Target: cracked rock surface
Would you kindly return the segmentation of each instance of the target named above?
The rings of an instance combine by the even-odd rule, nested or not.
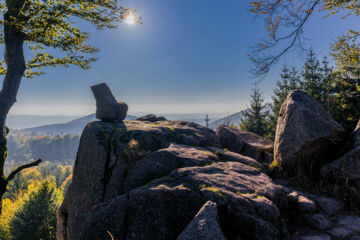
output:
[[[268,240],[360,239],[360,217],[348,212],[340,201],[299,191],[290,187],[286,180],[278,181],[269,178],[262,163],[251,157],[220,148],[220,140],[214,131],[194,123],[173,121],[162,121],[154,122],[132,120],[121,123],[92,122],[87,125],[82,135],[73,174],[73,180],[58,213],[57,240],[103,240],[113,238],[117,240],[219,239]]]

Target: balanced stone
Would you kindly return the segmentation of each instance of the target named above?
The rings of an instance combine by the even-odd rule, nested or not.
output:
[[[108,122],[118,122],[123,121],[126,117],[128,109],[128,105],[123,102],[118,102],[113,95],[110,89],[106,83],[102,83],[97,85],[91,86],[92,91],[94,95],[96,102],[96,118]]]

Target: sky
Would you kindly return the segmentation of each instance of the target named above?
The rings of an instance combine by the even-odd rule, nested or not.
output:
[[[135,8],[144,22],[140,25],[120,24],[118,29],[99,31],[89,27],[84,28],[91,33],[90,43],[100,49],[99,61],[93,64],[91,70],[85,71],[76,67],[47,69],[47,74],[33,79],[23,79],[16,104],[9,114],[55,115],[79,116],[95,112],[95,102],[90,89],[91,85],[105,82],[109,85],[117,99],[126,102],[129,106],[129,113],[135,115],[147,113],[206,113],[217,116],[235,113],[247,107],[253,80],[248,72],[252,65],[247,55],[258,40],[265,37],[264,23],[261,19],[255,20],[249,11],[249,1],[237,0],[216,1],[212,0],[124,0],[120,2],[126,7]],[[305,27],[305,36],[309,39],[306,44],[321,56],[329,53],[329,44],[334,41],[339,33],[345,33],[348,28],[356,28],[358,19],[350,18],[343,20],[338,16],[325,19],[317,13]],[[279,64],[274,67],[259,86],[268,101],[278,78],[280,66],[285,63],[300,67],[305,58],[305,53],[292,51],[280,60]]]

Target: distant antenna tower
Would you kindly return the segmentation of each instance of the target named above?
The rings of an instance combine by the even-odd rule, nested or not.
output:
[[[206,124],[206,126],[208,129],[210,120],[207,113],[206,116],[205,120]]]

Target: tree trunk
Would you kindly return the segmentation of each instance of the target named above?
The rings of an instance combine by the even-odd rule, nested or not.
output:
[[[6,137],[7,133],[7,128],[5,125],[6,118],[12,106],[14,105],[20,84],[26,68],[25,64],[25,60],[23,52],[23,44],[25,39],[24,34],[20,32],[13,26],[9,24],[4,24],[5,46],[5,58],[7,65],[7,72],[4,79],[2,89],[0,93],[0,130],[2,130],[0,136],[0,214],[1,216],[2,204],[2,198],[5,193],[8,184],[8,180],[5,175],[4,166],[7,155],[7,141]],[[11,21],[12,13],[7,12],[4,17],[5,21]]]

